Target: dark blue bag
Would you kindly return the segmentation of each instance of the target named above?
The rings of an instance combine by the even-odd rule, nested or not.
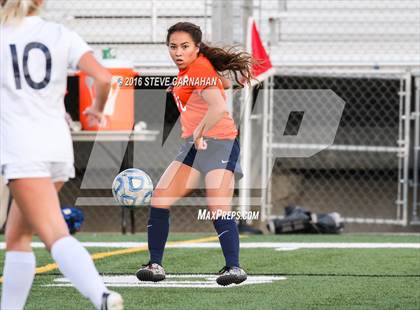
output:
[[[84,221],[84,215],[82,211],[82,210],[76,208],[70,207],[65,207],[61,209],[63,216],[67,224],[70,234],[74,234],[79,231],[80,231],[82,225]]]

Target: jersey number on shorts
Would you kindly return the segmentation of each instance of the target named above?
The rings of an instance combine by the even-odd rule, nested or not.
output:
[[[37,42],[31,42],[25,46],[22,60],[24,77],[28,85],[32,88],[37,90],[42,89],[46,87],[50,81],[51,77],[51,66],[52,62],[51,58],[51,54],[47,46],[41,43]],[[44,54],[46,62],[46,70],[44,79],[40,82],[36,82],[31,78],[28,67],[28,63],[29,53],[32,49],[39,49]],[[12,44],[10,48],[12,56],[13,66],[16,88],[21,90],[22,86],[21,83],[21,79],[18,55],[16,45]]]

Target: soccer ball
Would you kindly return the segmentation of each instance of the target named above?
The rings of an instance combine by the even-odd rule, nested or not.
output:
[[[151,198],[153,191],[153,183],[151,179],[148,174],[143,171],[139,169],[134,168],[130,168],[123,171],[116,176],[113,182],[112,187],[112,192],[114,197],[119,204],[123,207],[131,208],[135,208],[138,206],[144,206],[150,204]]]

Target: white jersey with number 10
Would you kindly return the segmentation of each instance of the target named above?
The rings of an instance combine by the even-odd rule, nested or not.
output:
[[[73,162],[73,151],[71,137],[65,118],[64,98],[66,90],[68,67],[76,69],[80,58],[87,52],[92,51],[86,43],[78,35],[59,24],[48,22],[37,16],[25,17],[21,23],[14,25],[0,25],[0,165],[12,163],[47,161],[52,162]]]

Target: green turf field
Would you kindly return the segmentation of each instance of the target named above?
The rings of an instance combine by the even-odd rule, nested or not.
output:
[[[111,287],[123,295],[127,309],[324,309],[420,309],[420,249],[310,249],[306,248],[288,251],[277,251],[273,248],[247,248],[241,250],[241,263],[254,281],[276,277],[271,283],[257,283],[226,288],[198,287],[197,283],[213,284],[212,276],[224,265],[221,250],[217,248],[168,248],[165,253],[164,265],[169,277],[161,285],[189,285],[193,287],[129,287],[122,282],[121,287]],[[26,309],[93,309],[88,302],[71,287],[50,286],[65,283],[56,281],[62,277],[56,269],[48,272],[37,275]],[[254,236],[242,238],[242,243],[259,242],[310,242],[347,243],[351,242],[366,243],[420,243],[420,235],[344,235],[338,236],[300,235],[298,236]],[[141,263],[147,262],[148,255],[145,250],[137,253],[118,255],[97,260],[96,264],[100,272],[108,279],[116,279],[116,276],[131,276],[127,283],[138,285],[132,276]],[[82,241],[101,242],[143,242],[147,239],[144,234],[123,236],[115,234],[80,234],[76,236]],[[210,236],[203,234],[172,234],[170,241],[191,240]],[[48,253],[42,249],[35,249],[38,267],[52,262]],[[111,248],[89,248],[90,253],[109,252],[121,249]],[[3,250],[0,258],[3,263]]]

